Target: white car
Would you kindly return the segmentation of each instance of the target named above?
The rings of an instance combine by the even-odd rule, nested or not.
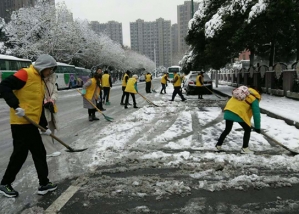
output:
[[[192,72],[192,73],[185,76],[185,81],[184,79],[183,87],[185,90],[187,95],[191,94],[196,95],[197,95],[196,84],[196,78],[198,75],[198,73]],[[213,86],[211,78],[205,73],[204,74],[204,85],[203,94],[212,94]]]
[[[144,82],[145,80],[145,76],[143,75],[142,74],[139,78],[139,82]]]

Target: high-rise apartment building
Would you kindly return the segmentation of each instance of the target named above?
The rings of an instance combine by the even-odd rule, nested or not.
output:
[[[174,24],[171,26],[171,30],[172,46],[172,65],[176,65],[180,64],[178,62],[182,59],[182,55],[179,50],[178,45],[179,41],[178,32],[178,24]]]
[[[107,23],[100,23],[97,21],[91,21],[90,25],[92,29],[93,30],[97,33],[103,33],[109,36],[112,40],[117,42],[122,45],[123,45],[123,40],[122,27],[122,23],[121,23],[114,21],[110,21]]]
[[[191,12],[192,14],[192,6],[191,1],[185,1],[183,5],[178,5],[177,8],[177,13],[178,33],[178,40],[179,38],[178,48],[180,53],[184,54],[188,49],[189,48],[185,41],[185,37],[187,36],[188,30],[188,24],[191,18],[193,18]],[[196,11],[198,9],[199,3],[197,2],[193,2],[194,11]]]
[[[131,49],[147,56],[154,61],[156,60],[156,66],[163,66],[167,67],[171,66],[172,53],[171,34],[171,21],[165,20],[163,18],[159,18],[152,22],[144,22],[144,20],[139,19],[134,22],[130,22],[130,31]]]
[[[53,4],[55,4],[55,0],[0,0],[0,17],[5,19],[6,23],[7,22],[11,19],[10,18],[12,12],[24,7],[30,7],[34,6],[37,2],[47,2]]]

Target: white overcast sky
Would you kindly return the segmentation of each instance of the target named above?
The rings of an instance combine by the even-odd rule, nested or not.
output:
[[[123,39],[124,45],[130,46],[130,30],[129,23],[134,22],[139,18],[145,21],[154,21],[161,17],[167,20],[171,20],[171,24],[177,23],[177,5],[183,5],[185,0],[84,0],[54,0],[58,3],[65,2],[68,8],[73,14],[74,18],[86,19],[90,21],[98,21],[101,23],[106,23],[109,21],[116,21],[122,23],[123,31]],[[198,8],[194,8],[195,11]],[[196,0],[193,2],[197,2]]]

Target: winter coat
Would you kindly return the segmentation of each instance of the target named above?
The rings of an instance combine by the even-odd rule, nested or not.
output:
[[[91,78],[83,85],[83,89],[86,89],[86,94],[83,96],[86,98],[83,98],[83,107],[86,108],[90,109],[94,109],[95,107],[90,104],[86,99],[87,99],[93,103],[96,107],[96,102],[98,99],[100,93],[100,89],[95,78]]]
[[[249,87],[249,91],[252,93],[248,96],[247,96],[245,100],[241,101],[233,97],[228,101],[224,109],[225,111],[224,115],[224,119],[233,121],[240,122],[244,121],[248,126],[251,126],[251,121],[252,115],[254,118],[254,124],[255,128],[260,129],[260,114],[259,101],[261,98],[260,94],[255,90]]]
[[[45,94],[44,103],[46,103],[53,99],[54,103],[54,111],[56,112],[51,114],[50,110],[46,108],[44,109],[45,111],[45,116],[48,122],[52,121],[54,123],[55,127],[57,127],[57,118],[56,114],[58,111],[58,109],[56,103],[58,99],[58,91],[56,85],[55,86],[56,80],[56,75],[55,73],[44,79],[45,85]],[[53,114],[53,120],[52,120],[52,116]]]

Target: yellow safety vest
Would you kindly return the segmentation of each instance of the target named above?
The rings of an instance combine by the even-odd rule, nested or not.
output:
[[[128,78],[128,74],[126,73],[125,73],[122,80],[122,86],[126,86],[127,85],[126,78],[127,76]]]
[[[251,119],[253,115],[251,105],[255,100],[256,99],[260,100],[261,98],[260,94],[255,90],[251,88],[249,88],[249,91],[253,94],[251,94],[244,99],[246,100],[240,101],[233,97],[228,101],[224,110],[228,110],[236,114],[247,124],[251,127]]]
[[[102,77],[102,87],[110,87],[110,84],[109,79],[110,75],[108,74],[104,74]]]
[[[203,76],[202,75],[198,75],[196,79],[196,86],[202,86],[201,82],[200,81],[200,77],[203,83]]]
[[[179,75],[177,74],[175,74],[173,79],[175,79],[177,76],[177,80],[174,84],[174,87],[180,87],[181,85],[181,79]]]
[[[28,74],[28,78],[25,85],[21,89],[12,91],[18,99],[19,101],[19,106],[25,110],[25,114],[36,123],[39,123],[42,111],[42,106],[45,93],[45,85],[41,78],[41,77],[38,71],[31,65],[29,68],[23,68],[27,73]],[[13,124],[28,124],[31,122],[28,122],[25,118],[16,116],[14,108],[10,108],[10,123]]]
[[[129,78],[129,80],[128,80],[126,88],[125,87],[125,92],[127,92],[136,94],[138,92],[136,91],[134,86],[137,81],[136,79],[132,77],[133,78]]]
[[[167,80],[166,82],[166,74],[164,74],[161,79],[161,82],[162,84],[166,84]]]
[[[92,99],[94,95],[96,96],[94,97],[97,101],[100,92],[100,88],[97,85],[97,80],[94,78],[89,79],[92,81],[92,84],[86,88],[86,91],[85,98],[89,100],[93,100]],[[96,94],[95,92],[96,89]]]
[[[144,77],[146,77],[146,80],[144,81],[149,82],[151,81],[151,74],[148,74]]]

